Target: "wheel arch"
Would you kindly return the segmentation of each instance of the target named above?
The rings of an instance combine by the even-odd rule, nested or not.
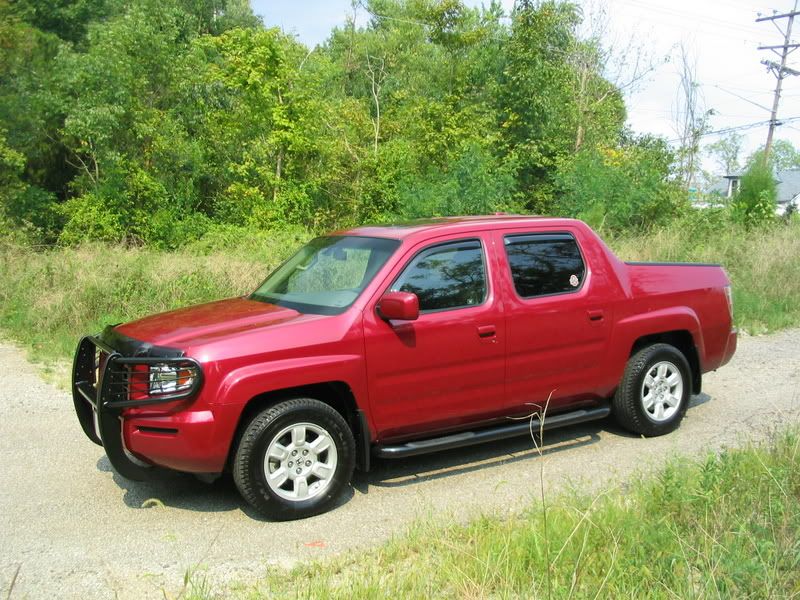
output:
[[[628,356],[629,358],[644,348],[659,343],[666,343],[676,348],[684,355],[691,369],[692,381],[692,394],[699,394],[702,389],[702,372],[698,349],[692,334],[689,330],[680,329],[643,335],[633,341]]]
[[[349,384],[343,381],[326,381],[266,391],[255,395],[246,402],[240,414],[229,450],[226,464],[230,466],[244,431],[247,426],[254,417],[265,409],[286,400],[302,397],[315,399],[330,406],[344,418],[351,430],[356,441],[356,466],[361,470],[368,471],[370,467],[370,449],[371,437],[367,420],[359,407],[354,394]]]

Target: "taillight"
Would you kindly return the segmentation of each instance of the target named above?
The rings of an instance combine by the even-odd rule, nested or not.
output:
[[[730,285],[724,287],[725,294],[727,301],[729,312],[732,320],[733,317],[733,302],[732,289]]]

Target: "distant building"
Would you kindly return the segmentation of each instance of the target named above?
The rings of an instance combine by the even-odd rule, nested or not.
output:
[[[776,214],[782,216],[792,207],[796,210],[800,209],[800,169],[788,169],[775,172],[775,177],[777,184],[777,199]],[[735,195],[739,188],[742,172],[722,176],[705,191],[707,195],[728,199]],[[706,207],[716,205],[707,197],[704,202],[697,203],[697,207]]]

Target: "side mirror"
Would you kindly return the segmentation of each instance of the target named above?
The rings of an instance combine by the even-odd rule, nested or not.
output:
[[[402,320],[411,321],[416,320],[419,316],[419,301],[417,295],[409,292],[391,291],[384,294],[381,298],[377,306],[380,315],[383,319],[390,320]]]

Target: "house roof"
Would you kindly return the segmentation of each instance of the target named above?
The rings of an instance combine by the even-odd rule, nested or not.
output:
[[[777,171],[775,177],[777,184],[777,200],[778,204],[787,204],[800,194],[800,168],[796,169],[789,169]],[[715,193],[725,196],[727,193],[730,179],[737,180],[744,174],[740,172],[719,177],[707,190],[708,193]]]
[[[800,169],[791,169],[776,172],[778,199],[778,204],[784,204],[788,203],[800,193]]]

